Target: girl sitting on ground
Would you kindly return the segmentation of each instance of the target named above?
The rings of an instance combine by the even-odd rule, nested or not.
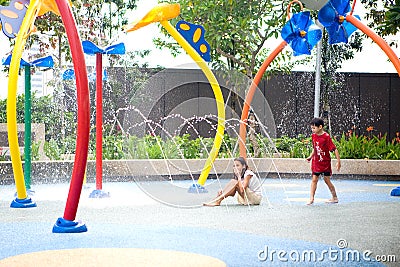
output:
[[[205,206],[219,206],[226,197],[233,196],[238,192],[238,202],[243,205],[259,205],[262,199],[261,184],[259,178],[249,169],[246,160],[242,157],[234,159],[234,164],[233,168],[234,176],[222,190],[219,190],[217,197],[210,202],[202,204]]]

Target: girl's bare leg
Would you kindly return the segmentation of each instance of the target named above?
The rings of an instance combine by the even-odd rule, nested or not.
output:
[[[218,194],[218,196],[210,202],[207,203],[203,203],[204,206],[218,206],[221,204],[222,200],[229,196],[234,196],[236,193],[238,185],[238,181],[234,179],[230,180],[227,185],[223,189],[221,194]]]

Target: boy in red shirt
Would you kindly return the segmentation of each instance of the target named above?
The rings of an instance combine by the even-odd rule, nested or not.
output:
[[[331,138],[329,134],[324,131],[324,121],[320,118],[315,118],[310,122],[312,133],[312,137],[313,151],[306,161],[311,161],[312,177],[311,187],[310,192],[310,199],[307,205],[312,205],[314,202],[314,198],[317,186],[318,180],[320,175],[324,175],[324,180],[330,191],[333,197],[326,202],[328,203],[338,203],[338,199],[336,193],[335,187],[330,180],[332,174],[331,165],[331,161],[330,152],[334,152],[337,160],[336,168],[338,172],[341,166],[339,153]]]

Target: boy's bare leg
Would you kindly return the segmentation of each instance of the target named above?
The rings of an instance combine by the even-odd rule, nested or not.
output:
[[[233,196],[235,195],[237,190],[238,182],[237,180],[231,179],[233,180],[229,181],[222,191],[222,193],[218,195],[215,199],[210,202],[206,203],[203,203],[204,206],[218,206],[221,204],[222,200],[229,196]]]
[[[310,189],[310,199],[307,203],[307,205],[312,205],[314,202],[314,198],[317,187],[319,176],[315,175],[312,175],[312,179]]]
[[[330,176],[324,176],[324,180],[330,191],[332,195],[332,197],[331,199],[326,202],[328,203],[338,203],[338,199],[335,188],[330,179]]]

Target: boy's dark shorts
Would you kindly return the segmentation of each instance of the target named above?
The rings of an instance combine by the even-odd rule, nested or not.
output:
[[[330,171],[326,172],[314,172],[311,174],[318,176],[322,175],[325,176],[332,176],[332,172],[328,172]]]

